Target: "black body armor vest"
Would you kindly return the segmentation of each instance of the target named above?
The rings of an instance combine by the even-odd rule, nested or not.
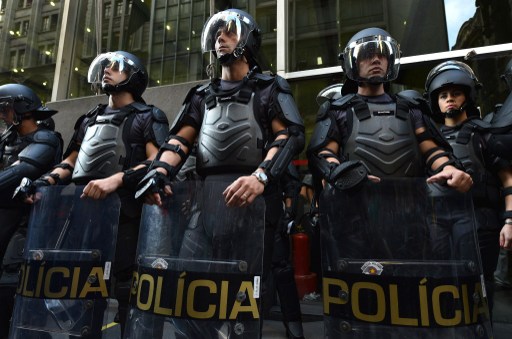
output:
[[[470,174],[473,180],[473,185],[471,191],[475,207],[486,206],[495,208],[499,203],[499,185],[497,177],[487,170],[483,161],[482,150],[475,135],[475,126],[470,123],[467,123],[459,129],[443,129],[443,134],[452,147],[454,155],[461,161],[468,174]]]
[[[255,99],[255,92],[246,86],[230,96],[207,94],[206,99],[203,120],[198,140],[197,153],[197,171],[202,176],[211,174],[235,172],[252,172],[263,161],[263,133],[260,124],[256,118]]]
[[[91,120],[86,130],[80,149],[73,173],[72,178],[73,182],[80,183],[85,183],[91,180],[105,178],[123,170],[126,166],[127,150],[126,144],[123,138],[123,133],[127,119],[130,114],[135,113],[134,109],[128,108],[127,110],[123,110],[109,114],[97,115]]]
[[[397,177],[412,177],[424,175],[422,156],[417,143],[407,106],[398,105],[394,103],[383,104],[367,103],[361,100],[356,100],[356,103],[347,109],[347,119],[352,119],[352,128],[349,136],[344,146],[344,155],[347,160],[361,160],[367,165],[373,175],[384,177],[388,176]]]

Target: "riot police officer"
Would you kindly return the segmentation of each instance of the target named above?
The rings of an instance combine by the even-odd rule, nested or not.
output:
[[[18,84],[7,84],[0,86],[0,118],[7,126],[0,137],[0,217],[2,221],[2,227],[0,227],[0,257],[2,261],[0,268],[0,338],[7,336],[15,289],[17,282],[17,274],[19,263],[14,260],[19,253],[22,235],[15,233],[27,220],[29,209],[18,201],[12,199],[16,187],[24,176],[34,180],[61,161],[62,153],[62,141],[60,134],[46,128],[42,125],[38,125],[38,121],[48,119],[58,111],[43,107],[40,99],[33,90],[26,86]],[[9,243],[12,238],[10,251],[6,253]]]
[[[491,135],[488,125],[480,119],[480,113],[477,107],[476,100],[477,90],[482,87],[472,69],[466,63],[451,60],[442,63],[434,67],[427,76],[425,87],[427,97],[433,113],[442,116],[444,123],[440,131],[452,146],[455,156],[461,160],[464,166],[471,175],[474,183],[471,193],[474,206],[479,245],[490,309],[492,311],[494,283],[493,274],[496,268],[500,244],[499,235],[501,229],[503,234],[511,233],[512,224],[512,168],[509,161],[500,158],[490,152],[487,145]],[[456,229],[459,220],[455,220],[443,213],[437,213],[436,229],[444,229],[436,233],[453,233],[452,229]],[[438,255],[443,255],[449,248],[436,246]],[[456,215],[455,210],[449,215]],[[505,212],[501,215],[503,208]]]
[[[342,98],[324,102],[319,109],[316,127],[308,147],[308,155],[312,172],[316,177],[317,192],[321,191],[320,179],[324,179],[328,183],[347,189],[355,186],[368,178],[376,182],[381,177],[405,177],[424,176],[425,168],[429,175],[428,182],[445,182],[459,191],[467,191],[471,186],[471,177],[460,169],[455,158],[449,151],[449,147],[429,120],[422,114],[421,105],[407,95],[398,94],[394,96],[386,92],[390,82],[398,76],[400,61],[400,51],[398,42],[392,38],[388,32],[379,28],[367,28],[357,33],[351,38],[340,56],[347,79],[342,88]],[[363,133],[370,135],[372,148],[358,137]],[[371,134],[378,125],[388,129],[384,132]],[[379,137],[382,133],[388,133],[389,138]]]
[[[456,163],[431,124],[423,116],[418,104],[399,94],[395,96],[386,93],[386,87],[389,82],[397,78],[400,65],[400,50],[398,42],[392,38],[388,32],[379,28],[367,28],[354,35],[347,44],[342,55],[343,68],[348,79],[345,83],[342,90],[343,95],[340,99],[322,104],[318,113],[318,122],[308,148],[308,152],[314,172],[329,183],[334,183],[343,177],[353,177],[354,181],[347,181],[348,186],[357,184],[361,180],[365,180],[368,174],[376,176],[422,176],[424,166],[430,175],[429,182],[441,182],[446,180],[447,184],[461,191],[467,191],[471,186],[471,177],[455,166]],[[354,150],[360,146],[371,152],[368,148],[358,144],[357,136],[366,130],[378,125],[385,120],[404,121],[400,126],[402,134],[394,136],[410,144],[411,148],[407,148],[407,160],[402,162],[390,161],[380,162],[370,160]],[[390,156],[395,159],[405,154],[394,153]],[[383,140],[373,140],[379,143],[387,143]],[[422,156],[427,160],[422,162]]]
[[[266,201],[265,220],[265,249],[271,249],[274,238],[273,234],[282,213],[282,197],[278,189],[278,181],[291,159],[302,150],[304,143],[304,125],[292,96],[290,86],[282,77],[262,74],[257,59],[257,55],[261,42],[261,32],[253,18],[245,12],[237,9],[230,9],[218,13],[211,17],[204,26],[201,41],[202,52],[212,52],[220,63],[222,75],[220,79],[214,78],[210,83],[192,89],[187,96],[177,119],[171,128],[168,143],[163,147],[154,163],[154,168],[142,182],[140,194],[146,192],[147,203],[161,205],[162,198],[154,189],[163,189],[165,194],[171,194],[169,183],[174,177],[185,160],[194,142],[198,139],[197,158],[197,172],[206,182],[221,177],[229,177],[232,183],[221,190],[227,208],[250,206],[256,198],[262,195]],[[264,270],[269,270],[273,251],[265,250],[264,255]],[[220,121],[214,123],[207,117],[219,117]],[[230,137],[219,137],[229,131],[234,131]],[[184,240],[190,242],[191,236]]]
[[[142,96],[148,84],[148,74],[141,60],[134,55],[124,51],[117,51],[100,54],[91,63],[88,73],[88,80],[94,88],[101,90],[108,95],[108,104],[98,106],[79,118],[75,125],[75,130],[64,156],[64,160],[51,171],[38,179],[34,185],[49,185],[74,183],[85,186],[82,197],[101,199],[115,192],[119,195],[121,202],[121,211],[119,219],[116,254],[112,270],[115,280],[114,295],[119,303],[117,318],[123,330],[128,304],[130,282],[135,256],[142,203],[135,200],[134,193],[137,184],[146,172],[150,159],[155,157],[168,132],[168,121],[165,113],[156,107],[146,104]],[[98,143],[105,147],[97,147]]]
[[[280,226],[276,231],[274,235],[274,244],[271,268],[274,282],[279,300],[284,324],[288,338],[303,338],[302,319],[298,292],[295,280],[293,268],[290,259],[290,239],[289,234],[295,231],[295,227],[299,196],[301,187],[300,176],[298,171],[294,164],[290,162],[285,173],[282,175],[281,182],[283,194],[284,210]],[[306,255],[306,253],[298,253],[295,255]]]

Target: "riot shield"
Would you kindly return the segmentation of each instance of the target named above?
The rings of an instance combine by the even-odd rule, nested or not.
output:
[[[105,200],[80,199],[84,186],[54,186],[41,188],[36,194],[37,198],[31,210],[24,253],[24,262],[21,268],[9,338],[24,338],[59,337],[63,335],[67,337],[100,337],[104,313],[107,309],[110,285],[110,267],[114,257],[120,206],[120,201],[117,195],[109,195]]]
[[[167,198],[162,208],[144,205],[139,237],[137,256],[137,270],[134,274],[130,302],[131,306],[125,331],[125,338],[260,338],[260,282],[262,270],[265,202],[260,196],[248,207],[226,207],[222,193],[232,181],[204,181],[185,181],[173,185],[173,195]]]
[[[361,189],[340,191],[328,185],[322,193],[320,200],[323,284],[323,307],[326,338],[488,338],[492,336],[471,200],[470,196],[438,185],[427,185],[424,178],[412,179],[383,179],[379,184],[366,182]]]

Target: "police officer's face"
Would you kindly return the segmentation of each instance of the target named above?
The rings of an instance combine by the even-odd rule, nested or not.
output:
[[[232,53],[235,49],[238,43],[238,36],[236,30],[235,23],[231,20],[227,25],[218,30],[216,34],[215,50],[218,57],[223,55]]]
[[[443,89],[439,92],[438,97],[438,104],[441,112],[444,113],[450,110],[459,109],[464,103],[466,99],[464,92],[460,87],[455,86],[451,86]]]
[[[119,64],[115,62],[111,62],[104,68],[103,83],[104,84],[116,85],[126,80],[128,76],[126,72],[124,71],[120,71],[119,66]]]
[[[382,54],[376,53],[364,58],[358,59],[359,76],[363,78],[368,79],[375,77],[385,77],[387,72],[388,64],[388,59]]]

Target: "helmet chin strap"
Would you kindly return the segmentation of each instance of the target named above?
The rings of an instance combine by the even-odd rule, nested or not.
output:
[[[466,102],[465,102],[457,109],[451,109],[443,113],[444,114],[446,118],[455,118],[460,115],[465,111],[466,107]]]
[[[225,54],[219,57],[218,59],[221,65],[225,66],[229,66],[242,57],[244,52],[243,48],[239,47],[236,47],[233,52],[229,54]]]

